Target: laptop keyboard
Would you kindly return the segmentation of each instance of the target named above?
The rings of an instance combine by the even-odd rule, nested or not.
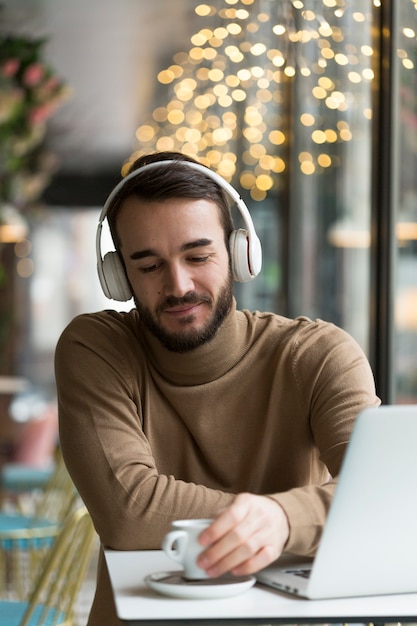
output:
[[[311,569],[290,569],[292,570],[287,570],[287,573],[290,573],[300,577],[308,579],[309,578],[311,573]]]

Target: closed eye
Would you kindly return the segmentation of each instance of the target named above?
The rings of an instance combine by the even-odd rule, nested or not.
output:
[[[192,263],[202,263],[207,262],[211,255],[207,254],[208,255],[200,256],[194,256],[189,259]]]
[[[160,263],[156,263],[154,264],[138,268],[143,273],[151,273],[157,271],[162,264]]]

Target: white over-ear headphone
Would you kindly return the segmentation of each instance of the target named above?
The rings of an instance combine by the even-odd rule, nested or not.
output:
[[[246,282],[253,279],[259,274],[262,264],[262,255],[261,244],[255,230],[251,216],[245,204],[236,190],[226,181],[215,172],[200,164],[184,160],[164,160],[150,163],[131,172],[127,175],[117,184],[108,197],[100,214],[96,237],[97,268],[100,284],[106,297],[119,301],[129,301],[132,297],[132,293],[121,259],[116,251],[107,252],[102,259],[101,246],[101,240],[102,226],[110,206],[114,198],[127,181],[147,170],[175,163],[187,166],[199,171],[216,182],[232,198],[240,212],[244,221],[246,229],[239,229],[232,231],[229,240],[233,277],[237,282]]]

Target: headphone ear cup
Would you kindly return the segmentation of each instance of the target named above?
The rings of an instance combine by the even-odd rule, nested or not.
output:
[[[129,301],[132,297],[132,293],[123,265],[117,252],[112,251],[105,254],[102,263],[102,278],[101,285],[104,292],[107,297],[117,301]]]
[[[229,242],[232,263],[233,279],[239,282],[247,282],[253,278],[250,269],[248,254],[248,232],[244,229],[233,230],[230,235]]]

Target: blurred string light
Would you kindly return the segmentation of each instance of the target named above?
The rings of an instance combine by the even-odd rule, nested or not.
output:
[[[23,239],[22,241],[16,243],[14,249],[15,254],[17,258],[16,270],[18,275],[22,278],[27,278],[31,277],[34,272],[35,268],[34,262],[30,255],[32,251],[32,245],[31,241],[27,239]]]
[[[139,126],[136,133],[138,147],[123,166],[122,174],[126,173],[134,159],[153,150],[178,150],[195,157],[228,180],[237,179],[241,187],[247,189],[254,200],[263,200],[271,189],[279,189],[283,173],[287,170],[293,138],[297,133],[298,166],[303,174],[310,175],[339,165],[337,145],[352,140],[355,130],[356,96],[374,77],[372,66],[374,51],[370,43],[372,16],[364,11],[365,3],[359,0],[223,0],[218,7],[211,4],[200,4],[194,9],[202,22],[202,28],[191,37],[191,46],[188,51],[175,54],[171,65],[158,73],[158,81],[166,91],[168,101],[154,110],[151,118]],[[295,81],[304,82],[305,97],[299,118],[291,121],[290,103]],[[367,120],[371,120],[371,109],[368,102],[360,113]],[[381,0],[373,0],[373,6],[378,7]]]
[[[28,232],[28,225],[25,219],[22,215],[12,204],[2,203],[0,217],[0,244],[18,242],[26,236]]]
[[[417,35],[416,30],[409,24],[401,26],[401,33],[402,37],[400,41],[400,44],[397,49],[397,55],[404,69],[411,70],[415,68],[416,49]],[[408,0],[412,7],[417,11],[417,0]],[[414,24],[415,20],[413,20]]]
[[[23,216],[13,205],[3,204],[1,208],[0,221],[0,255],[1,253],[1,246],[7,244],[14,244],[14,251],[16,259],[16,270],[19,277],[24,278],[28,278],[34,273],[34,264],[31,258],[29,258],[32,248],[32,243],[26,238],[29,234],[29,225]],[[4,269],[0,259],[0,285]]]
[[[417,15],[417,0],[408,0],[401,8],[398,26],[396,54],[397,58],[397,72],[399,83],[399,120],[403,129],[402,133],[403,149],[404,155],[415,155],[417,151],[416,132],[417,119],[416,74],[415,70],[417,61],[417,31],[416,27]],[[417,209],[415,201],[415,194],[407,192],[408,188],[415,189],[415,172],[408,156],[403,156],[404,164],[402,168],[402,199],[396,227],[398,246],[405,246],[412,242],[417,240]]]

